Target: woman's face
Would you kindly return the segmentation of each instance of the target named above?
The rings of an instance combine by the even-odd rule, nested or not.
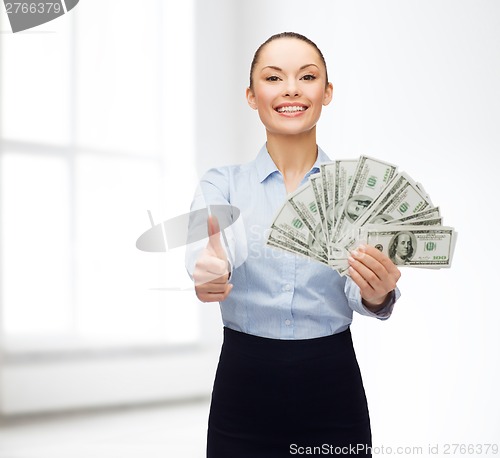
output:
[[[253,73],[253,89],[247,88],[247,99],[250,106],[258,111],[261,120],[269,134],[294,135],[307,132],[314,128],[321,114],[322,107],[330,103],[332,96],[332,85],[326,82],[326,70],[318,53],[311,45],[298,39],[290,38],[281,38],[268,43],[261,51]]]

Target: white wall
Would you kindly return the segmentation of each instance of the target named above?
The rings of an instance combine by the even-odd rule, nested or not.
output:
[[[235,146],[237,142],[237,134],[233,124],[241,107],[241,101],[244,94],[238,81],[235,77],[235,59],[238,53],[236,36],[238,32],[234,19],[237,2],[229,0],[219,0],[209,1],[197,0],[195,12],[196,18],[196,78],[196,139],[197,171],[200,176],[208,168],[233,162],[237,157]]]
[[[489,233],[500,220],[495,212],[498,179],[496,154],[500,149],[500,4],[495,0],[357,0],[353,1],[239,0],[196,1],[196,133],[197,171],[199,175],[208,167],[252,159],[266,138],[256,113],[247,107],[244,96],[253,51],[272,33],[291,30],[303,33],[316,41],[325,54],[335,89],[334,99],[320,120],[319,142],[332,159],[367,154],[396,163],[426,187],[436,204],[440,204],[446,223],[455,226],[460,235],[453,267],[448,271],[405,270],[400,284],[403,296],[390,320],[383,323],[358,317],[352,329],[369,399],[375,444],[411,446],[451,442],[498,442],[500,369],[498,324],[500,316],[495,286],[498,269]],[[216,305],[208,305],[203,327],[220,326]]]
[[[440,206],[446,222],[460,232],[452,270],[435,271],[404,270],[400,285],[403,295],[391,320],[383,323],[357,316],[353,331],[371,409],[375,445],[413,446],[452,442],[499,442],[500,337],[497,330],[500,314],[495,285],[498,269],[489,233],[499,221],[496,211],[498,178],[496,153],[500,150],[500,3],[493,0],[429,0],[337,1],[255,0],[234,2],[197,2],[204,20],[199,22],[200,53],[212,52],[202,60],[207,67],[199,71],[198,95],[200,101],[197,118],[203,136],[198,140],[199,154],[216,151],[218,142],[224,147],[220,155],[199,159],[203,166],[245,161],[253,158],[265,138],[256,113],[248,108],[243,97],[253,52],[272,33],[295,30],[315,40],[325,55],[335,90],[333,102],[324,112],[318,131],[319,143],[333,159],[367,154],[396,163],[424,185],[436,204]],[[222,16],[222,24],[214,22]]]

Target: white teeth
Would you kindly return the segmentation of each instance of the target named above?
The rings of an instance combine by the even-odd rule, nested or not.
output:
[[[300,106],[287,106],[285,107],[281,107],[276,110],[279,112],[290,112],[305,111],[306,109],[306,107]]]

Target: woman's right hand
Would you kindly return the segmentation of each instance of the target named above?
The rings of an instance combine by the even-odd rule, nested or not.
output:
[[[195,289],[198,299],[203,302],[220,302],[226,299],[232,289],[233,285],[228,283],[229,275],[227,255],[220,241],[220,229],[218,221],[215,216],[209,216],[207,221],[208,229],[209,241],[207,245],[200,255],[195,266],[193,277],[195,284]]]

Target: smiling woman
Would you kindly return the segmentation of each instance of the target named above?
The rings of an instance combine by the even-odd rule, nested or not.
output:
[[[284,33],[273,36],[258,49],[251,66],[250,86],[245,93],[250,107],[258,111],[260,118],[266,129],[269,142],[278,137],[284,135],[304,134],[309,137],[315,134],[315,127],[321,115],[322,107],[328,105],[332,98],[333,86],[328,81],[326,66],[323,56],[316,46],[309,40],[293,33]],[[297,185],[296,179],[290,183],[292,187]],[[284,118],[289,121],[284,123]]]
[[[213,390],[208,433],[207,457],[282,457],[290,455],[292,443],[313,446],[328,444],[337,447],[371,443],[370,422],[365,394],[349,331],[353,311],[381,319],[389,318],[397,296],[395,285],[400,273],[389,259],[373,247],[365,247],[351,262],[351,278],[341,277],[329,267],[265,245],[266,233],[276,212],[288,195],[320,168],[319,164],[330,160],[316,143],[316,125],[324,108],[332,99],[333,86],[328,80],[325,61],[317,46],[308,39],[295,33],[282,33],[271,37],[256,51],[251,67],[250,85],[246,90],[247,104],[258,113],[266,132],[267,141],[254,161],[241,165],[211,169],[204,175],[191,210],[213,205],[233,205],[241,211],[238,223],[245,227],[228,242],[213,216],[208,219],[209,244],[188,250],[186,260],[199,299],[205,302],[220,302],[224,331],[224,340]]]

